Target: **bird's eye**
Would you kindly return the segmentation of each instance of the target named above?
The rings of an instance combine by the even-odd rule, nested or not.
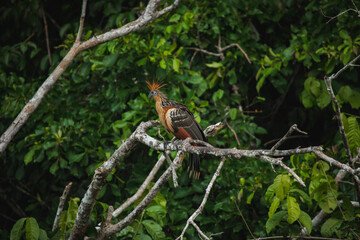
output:
[[[153,95],[157,95],[157,92],[156,91],[152,91],[151,94]]]

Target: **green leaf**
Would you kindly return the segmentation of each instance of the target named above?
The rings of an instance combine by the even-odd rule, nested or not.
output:
[[[165,210],[166,208],[166,206],[167,202],[165,196],[160,193],[158,193],[154,199],[153,201],[158,205],[164,208]]]
[[[230,115],[231,120],[235,120],[236,118],[237,113],[237,109],[235,108],[231,108],[229,112],[229,117]]]
[[[89,74],[91,69],[91,65],[93,64],[90,63],[86,63],[82,64],[77,73],[78,73],[78,75],[84,78],[86,78]]]
[[[339,36],[344,39],[349,39],[350,37],[347,31],[346,30],[342,30],[339,32]]]
[[[276,177],[274,181],[274,188],[276,196],[280,199],[281,202],[286,196],[287,196],[290,189],[290,177],[287,175],[281,174]]]
[[[170,19],[169,20],[170,23],[174,22],[178,22],[179,21],[181,16],[180,15],[176,13],[177,14],[172,15]]]
[[[316,102],[319,108],[320,107],[322,109],[326,107],[331,101],[330,95],[328,93],[326,89],[325,83],[323,82],[321,82],[320,87],[320,93],[318,97],[316,98]]]
[[[166,215],[166,208],[165,210],[162,206],[156,205],[154,206],[148,207],[146,210],[146,214],[152,218],[158,223],[162,226],[164,226],[165,225],[163,221]]]
[[[307,229],[308,235],[310,235],[312,230],[312,220],[310,216],[305,212],[304,211],[300,211],[300,215],[298,220],[299,220],[302,225]]]
[[[323,224],[321,228],[321,235],[325,237],[332,237],[332,236],[340,227],[343,221],[339,219],[335,218],[328,218]]]
[[[272,230],[273,229],[280,224],[281,220],[283,220],[287,213],[286,211],[280,211],[276,213],[271,217],[273,218],[269,218],[266,223],[266,231],[268,235]]]
[[[300,209],[299,205],[294,197],[288,196],[287,199],[288,217],[288,222],[291,224],[299,218],[300,214]]]
[[[145,57],[137,61],[136,62],[137,66],[142,66],[146,64],[147,60],[147,58]]]
[[[203,77],[201,75],[197,74],[195,74],[191,75],[187,80],[186,78],[186,82],[187,82],[194,84],[199,84],[203,82],[205,82]]]
[[[356,91],[353,91],[352,95],[349,98],[349,102],[352,108],[357,109],[359,109],[360,107],[360,93]]]
[[[352,151],[352,152],[356,153],[357,148],[360,146],[360,128],[356,117],[350,116],[352,117],[347,118],[347,126],[345,129],[346,136],[348,137],[349,144]]]
[[[173,61],[173,68],[175,72],[179,72],[180,64],[180,60],[178,58],[174,58]]]
[[[32,160],[35,153],[35,148],[33,148],[25,155],[24,160],[25,165],[29,164]]]
[[[275,192],[274,188],[274,184],[273,184],[269,186],[265,194],[265,200],[267,204],[268,202],[268,204],[272,202]]]
[[[38,240],[39,236],[39,227],[37,221],[33,218],[31,217],[26,219],[26,240]]]
[[[38,240],[49,240],[49,239],[45,230],[41,229],[39,231],[39,236]]]
[[[280,199],[276,197],[275,197],[269,209],[268,215],[270,219],[271,217],[272,219],[272,217],[278,208],[280,204]]]
[[[255,191],[251,192],[251,193],[247,198],[246,204],[247,202],[247,204],[251,204],[253,198],[255,193]]]
[[[152,220],[143,220],[142,223],[145,227],[146,231],[151,235],[152,239],[156,240],[160,240],[165,239],[165,235],[163,231],[162,232],[162,228],[159,224]]]
[[[51,174],[55,175],[56,171],[59,169],[59,165],[57,159],[51,166],[49,170]]]
[[[313,99],[312,99],[313,97],[309,94],[307,90],[303,90],[301,94],[301,101],[305,108],[309,108],[313,107]]]
[[[212,97],[213,102],[217,102],[217,100],[222,98],[224,93],[225,92],[221,89],[220,89],[214,93]]]
[[[116,53],[113,54],[105,56],[102,62],[105,67],[109,67],[113,66],[118,58],[119,55]]]
[[[214,68],[219,68],[223,66],[221,62],[213,62],[209,64],[206,64],[207,67]]]
[[[152,240],[152,239],[149,235],[145,234],[138,234],[140,235],[136,235],[134,239],[135,240]]]
[[[166,61],[163,59],[162,59],[159,64],[161,65],[159,66],[163,69],[166,69]]]
[[[20,240],[22,235],[23,235],[24,231],[23,227],[24,225],[24,221],[25,223],[26,218],[22,218],[20,219],[16,222],[11,230],[10,236],[10,240]]]
[[[356,211],[355,211],[354,207],[349,199],[345,197],[343,200],[343,204],[341,205],[342,209],[342,214],[345,221],[354,221],[355,219],[355,215]]]
[[[329,193],[320,200],[319,203],[320,208],[327,213],[331,213],[336,209],[337,205],[337,201],[336,197],[334,197],[332,193]]]
[[[67,154],[68,159],[70,164],[74,163],[75,162],[80,162],[85,154],[86,153],[82,153],[76,154],[72,152],[69,152],[69,154]]]
[[[311,199],[308,194],[303,191],[299,189],[292,189],[288,192],[291,193],[296,194],[300,197],[300,201],[301,200],[307,204],[310,209],[312,205],[312,203]]]

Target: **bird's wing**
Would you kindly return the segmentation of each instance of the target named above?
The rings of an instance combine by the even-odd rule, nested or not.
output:
[[[202,130],[200,126],[195,119],[193,115],[185,106],[181,104],[180,107],[176,107],[169,109],[166,113],[166,119],[167,125],[171,126],[173,133],[177,138],[181,139],[185,139],[189,137],[193,139],[197,139],[201,140],[206,141],[206,139]]]

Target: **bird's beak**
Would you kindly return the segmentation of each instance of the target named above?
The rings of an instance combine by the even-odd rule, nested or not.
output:
[[[148,94],[148,98],[151,98],[152,94],[151,96],[151,92]]]

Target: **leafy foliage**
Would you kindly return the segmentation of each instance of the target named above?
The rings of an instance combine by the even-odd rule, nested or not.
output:
[[[194,1],[186,0],[173,12],[161,18],[139,32],[116,39],[81,53],[61,77],[3,154],[1,163],[2,215],[15,221],[1,221],[0,239],[28,238],[48,239],[42,236],[64,238],[71,230],[79,198],[83,195],[94,172],[131,133],[140,122],[156,118],[154,106],[148,98],[145,80],[160,79],[167,84],[164,91],[169,98],[183,102],[192,110],[203,128],[209,125],[226,119],[231,129],[226,127],[208,142],[219,147],[238,147],[246,149],[268,147],[267,142],[282,136],[294,122],[309,134],[309,138],[289,140],[284,147],[323,145],[331,156],[345,163],[346,158],[336,124],[332,120],[334,113],[323,80],[324,75],[332,74],[359,54],[360,36],[360,22],[355,12],[349,11],[326,24],[328,18],[354,6],[351,2],[338,0],[284,1]],[[274,234],[297,235],[302,225],[315,236],[334,237],[352,239],[358,234],[359,209],[352,207],[350,200],[356,200],[355,188],[349,185],[336,183],[334,179],[337,170],[310,154],[284,159],[304,181],[309,188],[303,188],[291,177],[281,172],[275,174],[269,165],[256,159],[231,160],[226,162],[202,213],[197,219],[198,225],[207,233],[223,232],[222,239],[247,238],[252,236],[242,223],[244,217],[255,237],[261,237]],[[81,2],[63,1],[56,6],[45,1],[9,1],[1,6],[2,14],[0,23],[5,31],[0,37],[3,43],[0,48],[0,131],[4,132],[44,80],[64,56],[75,41]],[[175,189],[170,184],[163,189],[137,220],[116,236],[125,239],[172,239],[180,234],[186,220],[199,205],[207,185],[218,164],[218,159],[206,158],[201,163],[202,178],[198,181],[189,179],[184,167],[179,173],[179,188]],[[95,226],[105,219],[108,205],[118,206],[135,193],[157,159],[158,153],[138,144],[136,151],[123,160],[109,176],[91,215],[87,235],[96,236]],[[144,3],[136,1],[101,0],[88,5],[83,39],[124,25],[138,16],[144,8]],[[333,82],[333,87],[341,107],[345,129],[353,155],[357,154],[356,148],[360,145],[358,115],[360,104],[359,69],[352,67]],[[60,231],[50,231],[56,212],[58,199],[69,180],[73,182],[70,200],[61,218]],[[224,59],[192,50],[197,48],[216,53],[220,36],[222,48],[235,42],[245,50],[253,64],[248,63],[243,54],[236,46],[224,50]],[[321,209],[331,215],[319,228],[312,229],[311,220]],[[47,18],[52,65],[49,63],[43,19],[44,10]],[[185,236],[189,239],[195,239],[195,230],[190,228]],[[152,129],[149,134],[157,137],[157,129]],[[238,144],[232,131],[237,133]],[[169,138],[162,128],[161,134]],[[131,208],[126,210],[120,218],[129,212]],[[338,200],[344,201],[340,207]]]

